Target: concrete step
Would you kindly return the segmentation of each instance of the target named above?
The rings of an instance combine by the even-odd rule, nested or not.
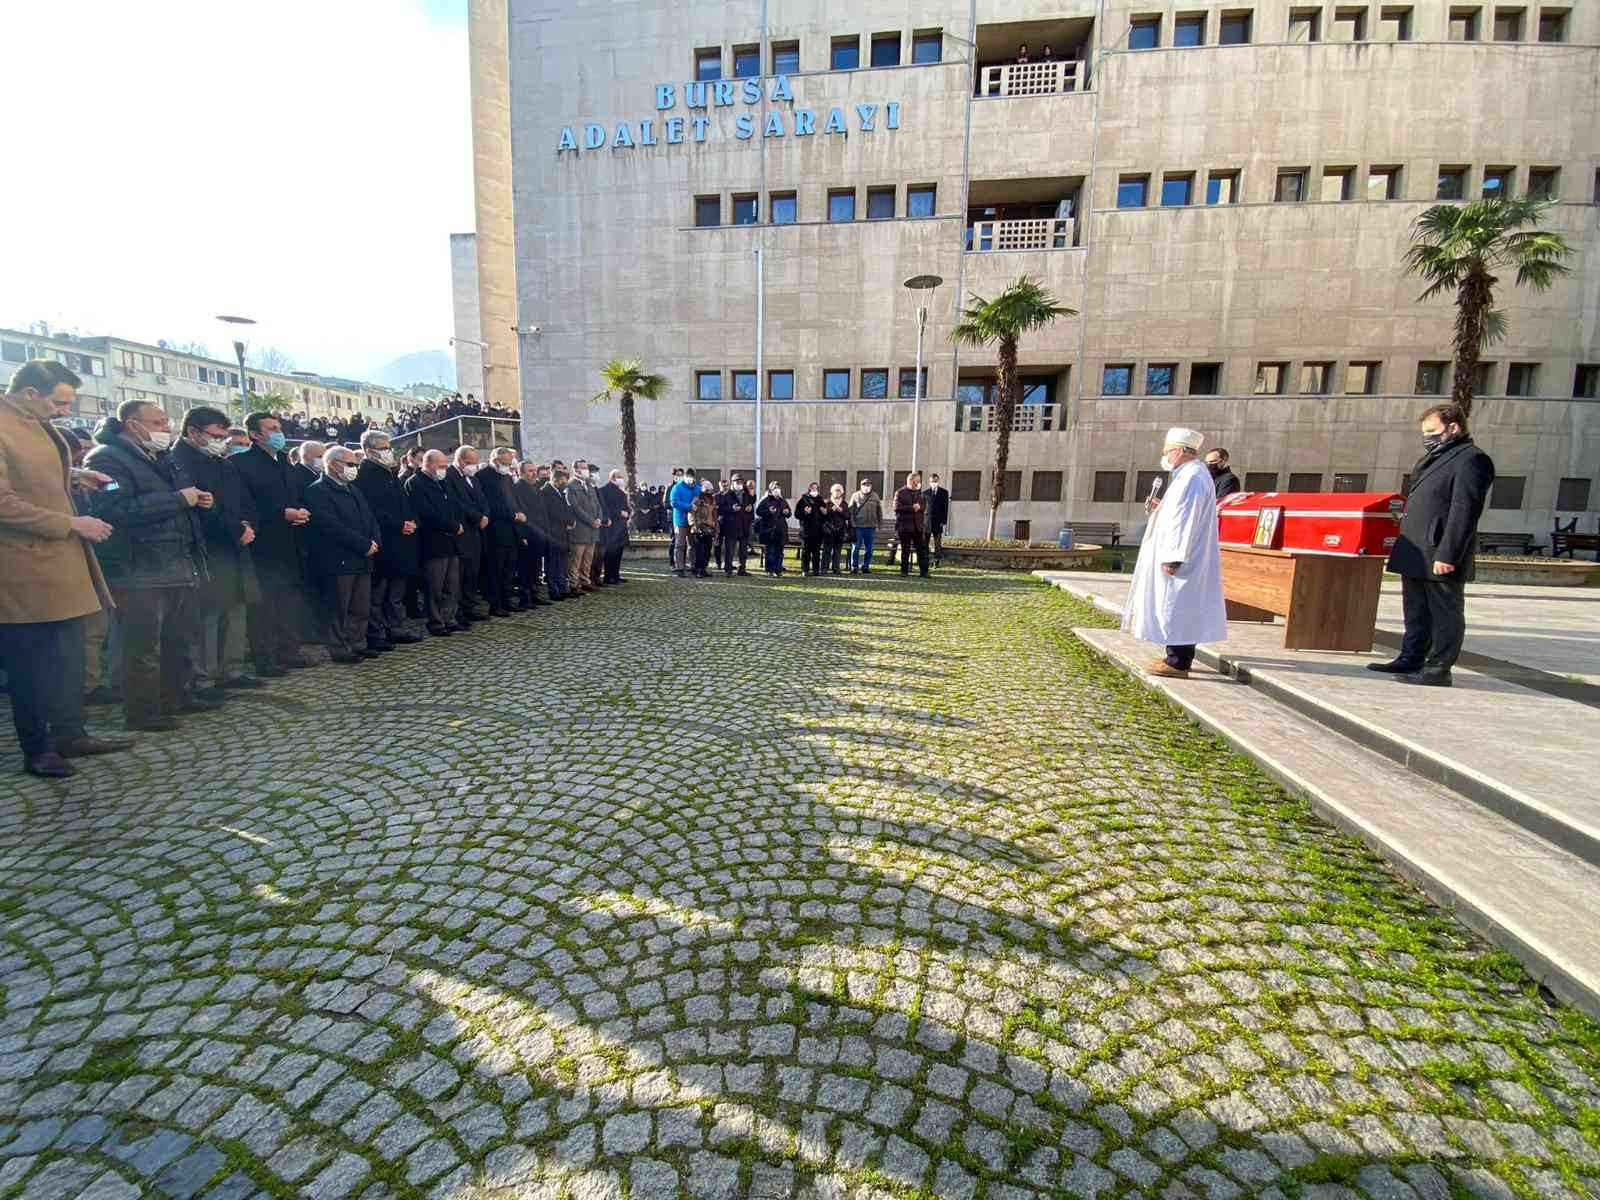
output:
[[[1595,920],[1600,887],[1600,868],[1503,816],[1400,764],[1276,698],[1269,690],[1202,670],[1183,681],[1144,676],[1142,668],[1154,655],[1151,647],[1117,631],[1079,628],[1077,636],[1245,754],[1327,820],[1358,837],[1470,927],[1517,958],[1530,974],[1562,1001],[1600,1018],[1600,921]]]

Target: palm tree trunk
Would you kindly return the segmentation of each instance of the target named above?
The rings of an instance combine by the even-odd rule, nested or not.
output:
[[[991,503],[988,526],[987,540],[994,540],[999,506],[1002,498],[1004,478],[1009,456],[1009,446],[1018,398],[1017,355],[1017,343],[1014,337],[1004,337],[999,342],[997,393],[995,412],[996,441],[995,446],[995,463],[991,483]]]
[[[1458,289],[1454,352],[1455,356],[1452,400],[1470,417],[1472,407],[1483,336],[1484,318],[1492,303],[1492,286],[1483,271],[1472,271],[1462,281]]]
[[[634,495],[637,487],[636,471],[637,435],[634,402],[634,397],[630,391],[624,390],[621,394],[619,407],[621,427],[622,450],[627,478],[628,495]]]

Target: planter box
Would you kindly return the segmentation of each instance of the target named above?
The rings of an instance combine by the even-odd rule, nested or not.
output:
[[[1581,587],[1592,576],[1600,574],[1600,563],[1581,561],[1480,555],[1475,559],[1476,581],[1520,585],[1560,587]]]
[[[1091,544],[1079,544],[1066,551],[1054,546],[1004,547],[959,547],[946,544],[944,551],[945,561],[952,564],[986,569],[1028,571],[1044,569],[1069,569],[1083,566],[1099,553],[1103,547]]]

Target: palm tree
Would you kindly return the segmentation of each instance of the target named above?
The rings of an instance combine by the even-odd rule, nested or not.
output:
[[[1452,400],[1470,415],[1480,351],[1505,336],[1505,312],[1494,307],[1494,286],[1500,281],[1494,272],[1515,268],[1515,284],[1543,291],[1571,270],[1563,262],[1573,251],[1559,234],[1538,228],[1538,220],[1554,202],[1525,198],[1436,205],[1419,214],[1413,228],[1411,246],[1404,258],[1405,273],[1420,275],[1428,284],[1417,300],[1425,301],[1447,291],[1455,292],[1456,306]]]
[[[990,301],[974,294],[960,321],[950,333],[952,342],[974,346],[996,346],[998,355],[998,393],[995,408],[995,461],[991,483],[990,509],[987,538],[993,540],[1009,452],[1009,444],[1021,391],[1017,360],[1019,336],[1039,329],[1062,316],[1077,316],[1076,311],[1061,304],[1035,280],[1026,275],[1016,280]]]
[[[594,403],[607,402],[613,398],[613,393],[620,393],[620,414],[622,449],[629,495],[633,495],[637,487],[637,432],[634,403],[635,396],[649,400],[659,399],[671,386],[665,376],[644,372],[640,360],[613,359],[602,368],[603,389],[592,398]]]

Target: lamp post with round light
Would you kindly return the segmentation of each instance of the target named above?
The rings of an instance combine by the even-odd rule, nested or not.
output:
[[[919,470],[920,405],[924,391],[923,376],[923,339],[929,308],[920,298],[917,315],[918,322],[911,453],[911,470],[915,472]],[[921,274],[907,278],[902,286],[917,293],[933,291],[944,282],[941,276],[930,274]]]
[[[246,343],[241,337],[235,337],[232,342],[239,366],[239,388],[240,420],[249,412],[245,361]],[[246,326],[254,326],[257,322],[251,318],[235,315],[220,315],[215,319],[240,329]]]

